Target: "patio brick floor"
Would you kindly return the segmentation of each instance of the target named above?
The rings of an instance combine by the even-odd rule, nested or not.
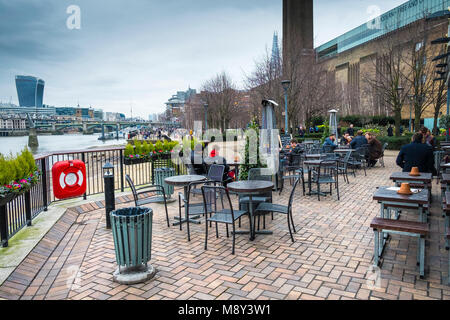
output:
[[[377,186],[391,186],[389,175],[398,169],[394,164],[395,157],[386,157],[386,167],[368,170],[366,178],[361,170],[355,178],[351,176],[349,185],[340,180],[341,201],[337,201],[336,196],[323,198],[320,203],[316,197],[303,197],[299,187],[294,206],[294,219],[297,230],[294,245],[290,239],[285,217],[277,214],[274,221],[268,218],[267,228],[275,232],[269,236],[258,235],[254,242],[250,242],[247,235],[239,235],[236,239],[236,254],[231,256],[231,238],[227,240],[224,225],[220,229],[220,238],[216,240],[214,232],[210,232],[207,251],[204,250],[204,224],[191,226],[192,241],[188,243],[185,228],[181,231],[176,227],[167,228],[162,205],[154,205],[152,264],[158,270],[155,278],[143,284],[127,286],[114,283],[111,277],[116,268],[114,247],[111,232],[106,230],[103,203],[97,202],[70,209],[63,216],[4,283],[0,288],[0,298],[9,299],[190,299],[208,300],[251,299],[450,299],[450,288],[447,284],[448,253],[445,249],[444,224],[440,208],[440,186],[434,183],[431,223],[431,235],[427,238],[426,279],[420,280],[416,263],[417,241],[413,238],[393,235],[389,243],[381,270],[381,287],[370,290],[368,278],[373,252],[373,232],[370,228],[370,221],[379,214],[379,205],[371,199]],[[280,197],[274,192],[274,203],[287,204],[290,189],[289,185]],[[133,206],[130,196],[118,199],[117,207]],[[177,203],[169,206],[170,217],[177,215]],[[418,220],[416,215],[404,213],[402,219]],[[243,228],[248,227],[244,218]]]

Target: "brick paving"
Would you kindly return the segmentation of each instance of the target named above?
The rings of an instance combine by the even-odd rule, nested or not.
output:
[[[448,270],[448,253],[445,249],[444,222],[440,209],[440,187],[434,182],[432,214],[430,218],[431,234],[427,240],[426,279],[420,280],[416,263],[417,241],[412,237],[392,236],[385,254],[381,271],[381,282],[379,288],[368,287],[373,251],[373,233],[370,227],[371,220],[379,214],[379,205],[371,199],[377,186],[391,186],[389,174],[399,169],[394,166],[394,157],[387,157],[386,168],[378,167],[367,172],[367,178],[361,170],[354,179],[351,175],[349,185],[340,180],[341,201],[329,196],[318,202],[317,197],[304,197],[299,189],[294,206],[294,220],[297,230],[294,245],[290,239],[285,217],[277,214],[274,221],[268,218],[267,228],[274,231],[273,235],[259,236],[251,243],[246,235],[236,236],[236,255],[231,256],[231,238],[227,240],[224,225],[220,229],[220,238],[216,239],[214,232],[210,232],[207,251],[204,250],[204,224],[191,226],[191,242],[187,242],[186,229],[180,231],[178,227],[167,228],[162,205],[154,205],[152,264],[158,270],[155,278],[145,283],[130,286],[120,285],[112,281],[112,274],[116,268],[114,248],[111,232],[105,229],[105,216],[102,202],[96,202],[69,209],[4,283],[0,288],[0,298],[29,300],[50,299],[99,300],[176,299],[204,300],[255,299],[261,300],[332,299],[450,299],[450,288],[447,284]],[[287,204],[290,186],[280,196],[274,192],[274,203]],[[129,196],[118,199],[117,207],[133,206]],[[177,203],[169,206],[170,217],[177,215]],[[418,220],[413,213],[402,215],[402,219]],[[243,229],[247,226],[244,218]]]

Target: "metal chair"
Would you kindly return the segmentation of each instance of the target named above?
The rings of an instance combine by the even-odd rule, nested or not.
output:
[[[304,158],[304,156],[300,154],[295,154],[291,155],[292,162],[280,168],[281,170],[282,180],[280,192],[280,196],[281,194],[284,189],[284,181],[287,180],[291,180],[300,179],[302,180],[303,190],[303,194],[304,196],[306,191],[305,186],[305,180],[304,176],[305,170],[303,167],[302,163]],[[285,174],[288,173],[288,175]]]
[[[338,173],[343,175],[345,181],[349,184],[348,171],[348,167],[349,163],[352,153],[352,151],[349,151],[345,156],[343,159],[337,159],[338,163],[337,170],[338,168]]]
[[[317,186],[317,192],[319,202],[321,193],[327,194],[325,192],[321,192],[320,186],[323,184],[330,184],[330,190],[329,194],[332,195],[332,187],[334,183],[337,192],[338,202],[340,199],[339,190],[339,186],[338,182],[339,180],[338,167],[337,160],[322,160],[319,165],[319,166],[316,170],[312,171],[311,183],[315,183]]]
[[[163,186],[159,185],[153,185],[140,188],[136,189],[134,183],[128,174],[125,177],[128,184],[132,191],[133,196],[136,208],[144,205],[154,203],[159,203],[164,202],[165,209],[166,215],[167,226],[170,227],[169,217],[168,212],[166,200],[165,190]],[[153,193],[154,191],[155,195],[149,197],[143,198],[139,198],[139,196],[144,194]]]
[[[272,175],[264,174],[264,169],[258,168],[253,168],[249,170],[248,176],[248,180],[272,181]],[[271,191],[252,198],[253,212],[259,204],[263,202],[272,202],[272,193]],[[249,196],[239,196],[239,210],[249,210]],[[258,216],[258,231],[260,228],[260,216]],[[265,228],[265,214],[263,217],[263,228]],[[239,227],[241,227],[241,221],[239,218]],[[272,218],[273,220],[273,213]]]
[[[364,169],[365,176],[367,176],[366,170],[367,164],[366,153],[367,155],[367,150],[364,146],[360,148],[356,149],[354,153],[352,155],[349,161],[349,164],[353,169],[358,168]],[[357,172],[353,171],[355,177],[356,177],[356,173]]]
[[[233,208],[228,190],[222,186],[204,186],[201,188],[203,196],[203,203],[205,215],[205,250],[207,250],[208,230],[208,223],[216,223],[216,237],[219,238],[218,227],[219,223],[225,224],[227,228],[227,238],[229,238],[228,225],[232,225],[232,235],[233,239],[232,246],[232,254],[235,255],[235,240],[236,234],[235,221],[239,219],[244,215],[248,215],[250,221],[250,216],[247,211],[240,210],[236,211]],[[218,205],[215,200],[218,196],[225,201],[221,201],[221,205]]]
[[[295,225],[293,220],[292,209],[292,205],[296,189],[300,179],[297,178],[294,183],[294,185],[289,198],[288,206],[281,205],[277,204],[267,203],[260,203],[255,212],[255,213],[260,212],[271,212],[285,214],[287,217],[287,221],[290,234],[292,242],[295,242],[292,232],[291,227],[292,222],[292,228],[295,234],[296,232]]]
[[[190,234],[190,226],[191,218],[194,219],[198,218],[203,215],[205,215],[205,209],[204,211],[203,201],[199,202],[194,202],[191,198],[192,190],[198,186],[210,185],[214,183],[210,181],[203,181],[201,182],[195,182],[188,185],[187,199],[186,197],[185,199],[183,193],[179,193],[179,211],[180,231],[182,231],[182,225],[181,221],[183,220],[182,213],[182,208],[185,208],[186,212],[185,213],[186,222],[188,237],[188,241],[191,241]],[[200,222],[195,222],[196,224],[200,224]]]
[[[212,165],[211,165],[208,171],[208,175],[206,176],[208,180],[213,182],[216,184],[220,183],[220,185],[223,181],[223,178],[225,167],[224,165],[218,165],[214,164]],[[190,191],[195,195],[201,195],[202,193],[201,189],[195,188]]]

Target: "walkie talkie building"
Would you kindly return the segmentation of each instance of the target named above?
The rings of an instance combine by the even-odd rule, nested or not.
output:
[[[18,97],[20,107],[31,107],[42,108],[43,104],[43,98],[45,83],[42,79],[30,76],[22,76],[18,75],[20,76],[16,76],[16,86]]]

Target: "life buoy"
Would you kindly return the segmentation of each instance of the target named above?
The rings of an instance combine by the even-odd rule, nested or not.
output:
[[[54,164],[52,170],[53,184],[53,188],[54,194],[57,199],[66,199],[75,197],[79,197],[85,193],[87,188],[86,179],[86,167],[83,161],[77,160],[72,160],[68,161],[64,161],[58,162]]]

